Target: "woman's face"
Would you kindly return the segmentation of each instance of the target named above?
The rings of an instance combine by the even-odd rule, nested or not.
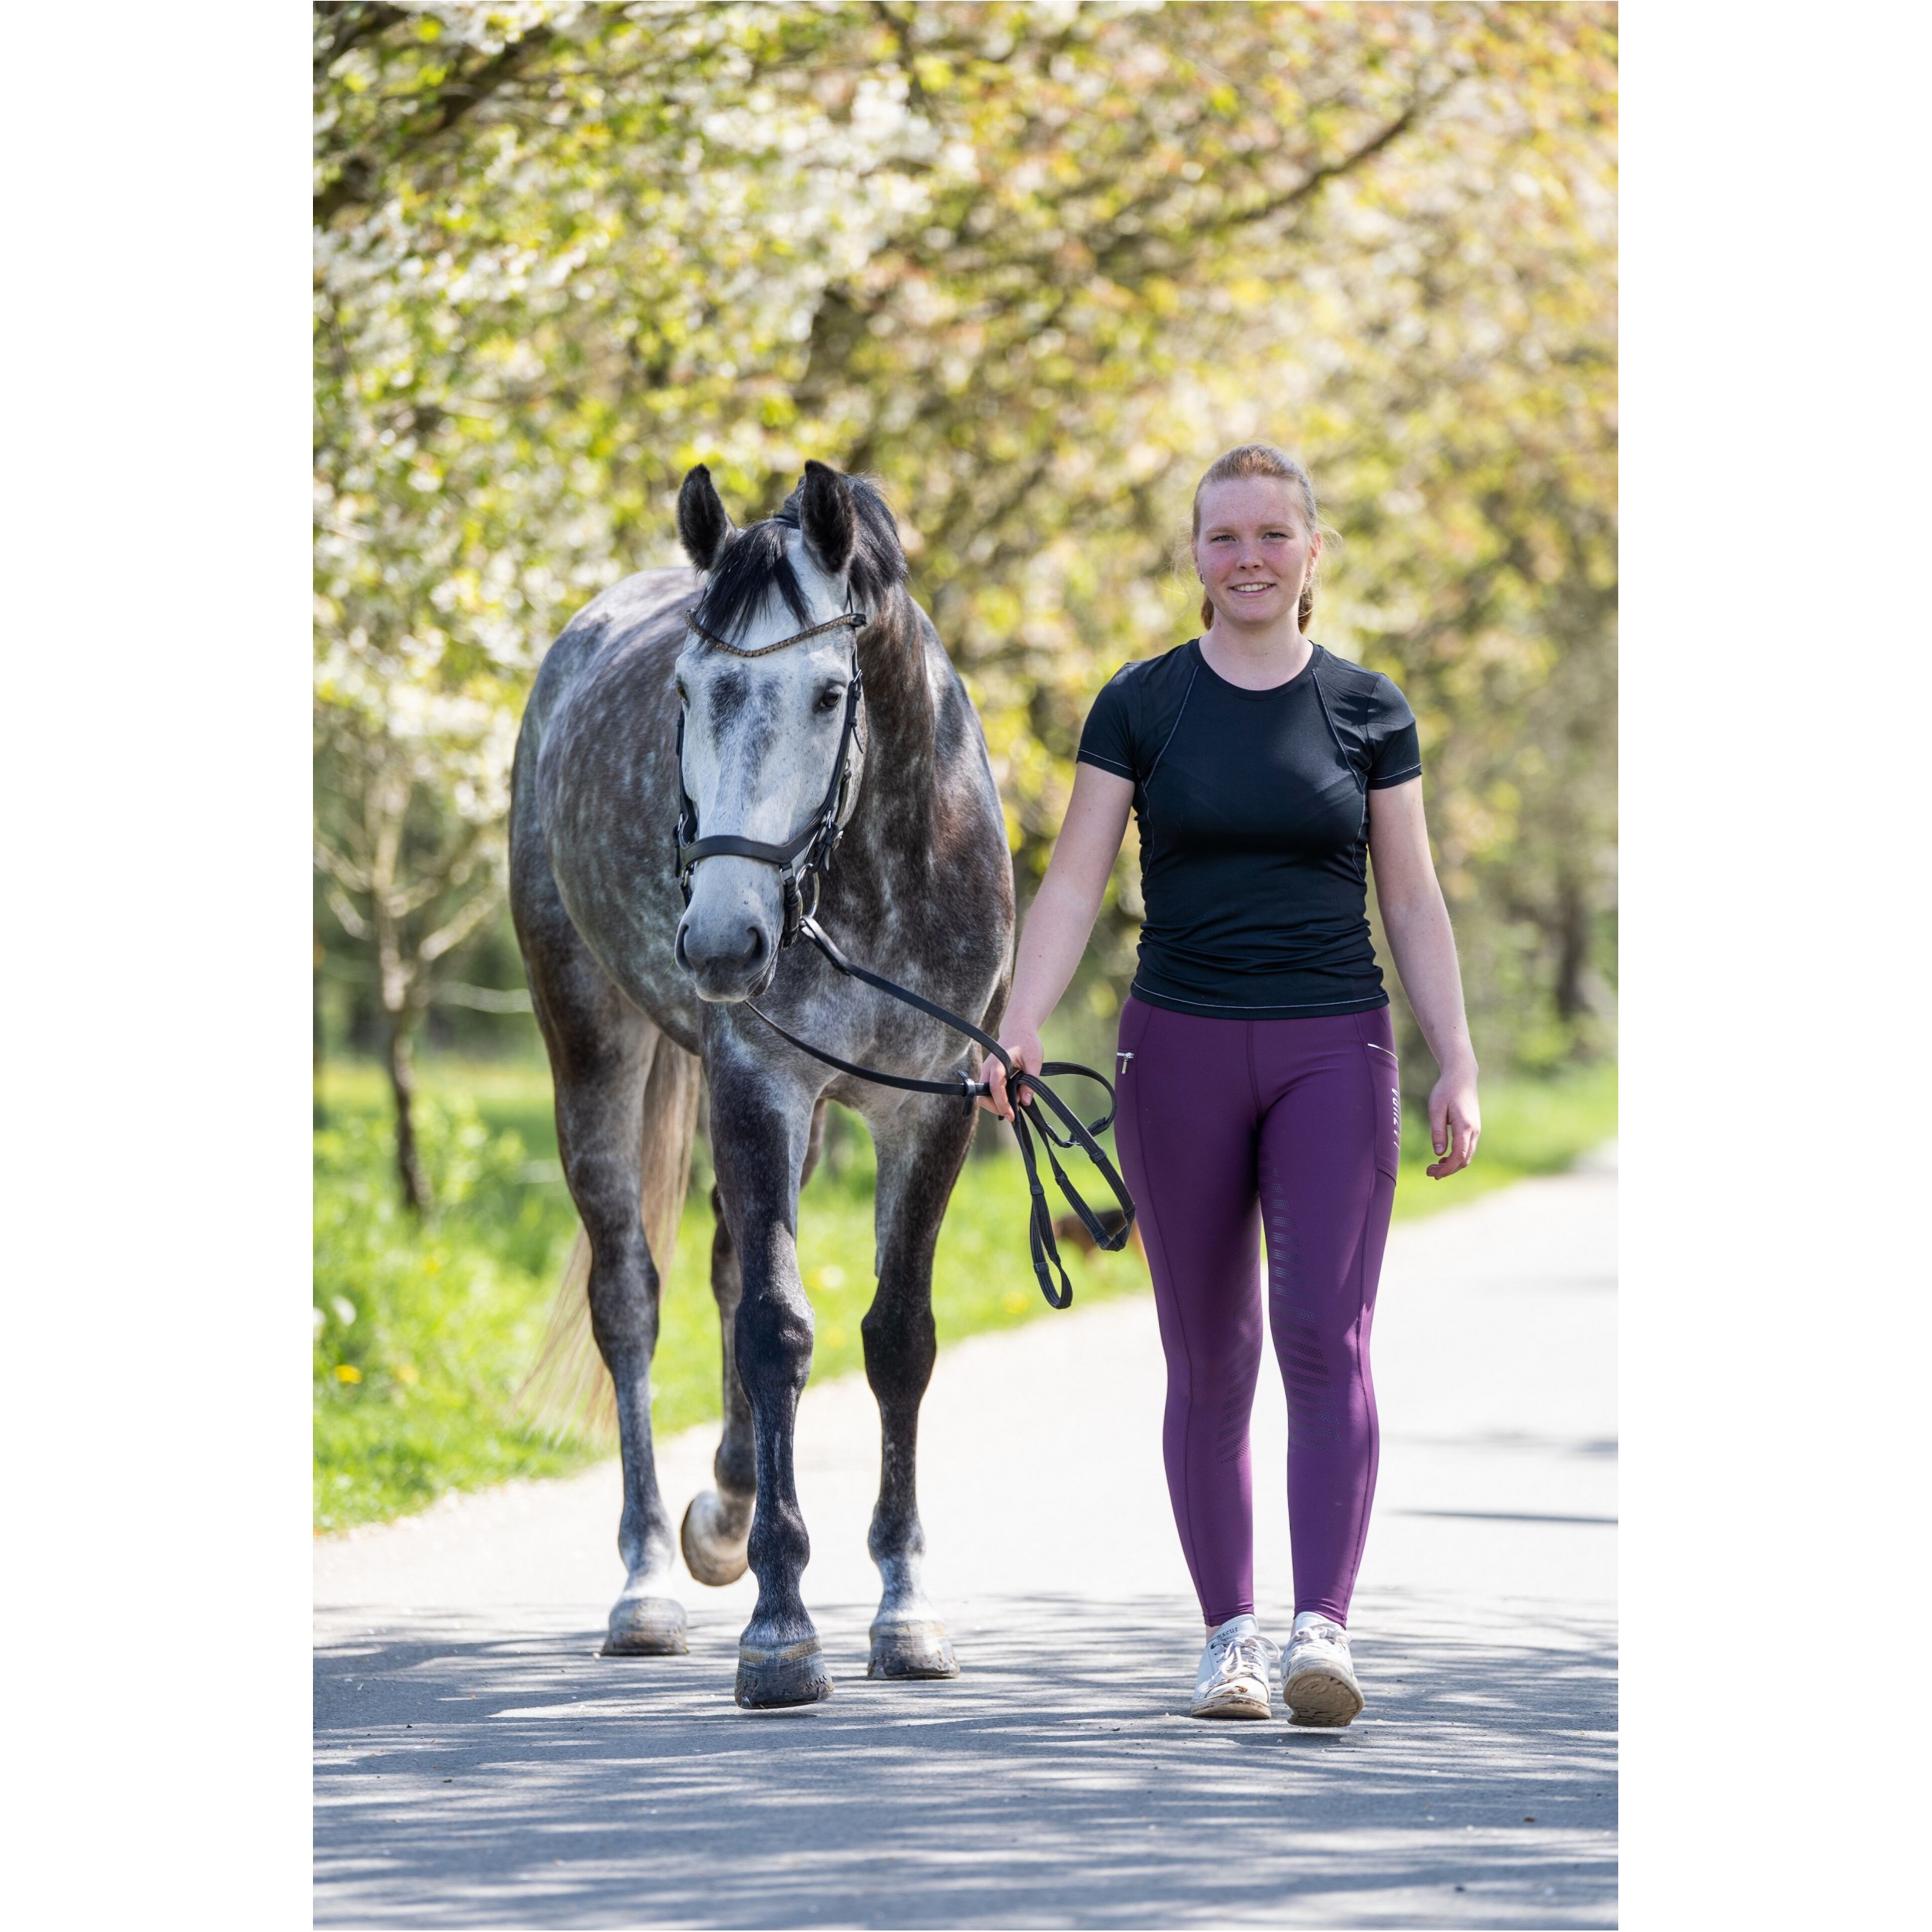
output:
[[[1302,587],[1320,552],[1321,539],[1304,522],[1298,492],[1291,483],[1274,477],[1234,478],[1212,483],[1201,493],[1199,532],[1192,546],[1197,569],[1208,595],[1221,616],[1238,627],[1267,627],[1295,616]]]

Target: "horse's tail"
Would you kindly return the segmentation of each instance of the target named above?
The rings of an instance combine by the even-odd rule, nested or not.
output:
[[[589,1237],[580,1225],[560,1282],[536,1361],[518,1393],[518,1404],[540,1427],[608,1447],[617,1440],[615,1391],[592,1332],[587,1290],[592,1260]],[[689,1179],[702,1080],[700,1061],[660,1033],[646,1077],[642,1126],[641,1213],[647,1241],[662,1284],[668,1284]]]

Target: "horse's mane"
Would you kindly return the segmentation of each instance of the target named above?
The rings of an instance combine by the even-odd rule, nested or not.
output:
[[[800,625],[810,623],[811,614],[786,549],[787,532],[798,528],[802,485],[791,493],[777,516],[747,526],[732,538],[709,577],[694,616],[709,629],[723,635],[757,614],[774,590]],[[891,592],[906,581],[906,566],[893,515],[876,486],[864,477],[847,477],[854,515],[855,540],[849,577],[855,602],[869,614],[877,611]]]

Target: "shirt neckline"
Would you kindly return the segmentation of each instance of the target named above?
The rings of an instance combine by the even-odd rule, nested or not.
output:
[[[1198,635],[1189,640],[1189,647],[1194,655],[1197,668],[1206,672],[1217,687],[1240,699],[1254,702],[1267,700],[1299,687],[1311,678],[1324,648],[1310,638],[1311,655],[1308,663],[1294,676],[1275,685],[1255,689],[1236,685],[1216,672],[1206,659]]]

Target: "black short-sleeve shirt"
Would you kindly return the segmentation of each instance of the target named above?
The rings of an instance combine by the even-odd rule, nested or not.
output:
[[[1366,917],[1368,793],[1419,777],[1422,768],[1413,713],[1393,681],[1315,646],[1310,663],[1291,681],[1265,691],[1246,690],[1219,677],[1192,640],[1156,658],[1124,665],[1097,696],[1083,733],[1077,758],[1134,782],[1145,912],[1133,994],[1148,1003],[1188,1013],[1253,1019],[1315,1016],[1377,1009],[1388,1003]]]

